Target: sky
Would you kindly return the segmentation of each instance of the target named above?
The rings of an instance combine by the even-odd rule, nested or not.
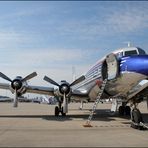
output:
[[[70,84],[72,81],[72,67],[75,67],[75,72],[77,77],[81,76],[84,73],[98,60],[107,54],[119,48],[125,47],[127,46],[126,42],[130,41],[133,46],[138,46],[144,49],[148,53],[148,1],[19,1],[0,1],[0,71],[7,75],[12,79],[19,75],[23,77],[35,71],[38,73],[38,76],[30,80],[29,85],[47,86],[51,86],[42,79],[46,75],[58,82],[61,80],[67,80]],[[0,82],[7,82],[7,81],[0,78]],[[0,89],[1,94],[7,92]]]

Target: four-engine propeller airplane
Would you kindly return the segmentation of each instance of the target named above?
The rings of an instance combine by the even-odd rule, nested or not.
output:
[[[101,85],[104,80],[107,79],[107,83],[103,92],[101,99],[114,97],[114,98],[122,100],[122,104],[119,108],[119,114],[124,115],[124,114],[128,115],[131,111],[131,119],[134,123],[138,123],[142,122],[142,117],[137,105],[139,103],[143,100],[144,97],[147,97],[147,103],[148,101],[147,91],[148,85],[148,56],[144,50],[138,47],[125,47],[127,48],[122,48],[111,53],[106,56],[97,62],[92,66],[88,72],[80,77],[70,84],[64,80],[61,81],[60,84],[56,82],[50,78],[45,75],[44,80],[51,84],[55,85],[57,87],[29,86],[26,81],[36,76],[35,72],[29,75],[23,79],[22,77],[17,77],[16,79],[12,80],[6,76],[2,73],[0,73],[0,77],[11,82],[11,85],[0,83],[0,88],[5,89],[10,89],[14,94],[15,92],[14,107],[18,106],[17,105],[17,97],[27,92],[32,93],[47,94],[53,96],[57,96],[59,104],[55,108],[55,114],[57,117],[60,113],[65,116],[68,111],[68,104],[69,100],[73,98],[77,98],[81,100],[86,99],[89,101],[95,101],[98,94],[101,90]],[[126,104],[130,103],[133,107],[132,111],[128,105]],[[140,83],[145,79],[145,85]]]

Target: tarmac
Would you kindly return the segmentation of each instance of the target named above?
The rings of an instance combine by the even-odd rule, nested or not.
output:
[[[96,113],[91,123],[92,127],[83,127],[87,120],[91,109],[93,104],[89,103],[84,104],[84,110],[79,110],[80,103],[73,103],[69,104],[69,112],[65,118],[61,116],[57,117],[54,116],[54,109],[55,105],[50,105],[34,103],[19,103],[18,108],[13,108],[13,103],[0,103],[0,147],[148,147],[148,130],[137,130],[130,127],[130,117],[119,117],[118,114],[114,114],[114,115],[110,113],[111,104],[107,103],[100,104],[99,102]],[[148,123],[148,113],[147,109],[146,102],[144,102],[138,105],[143,115],[145,123]]]

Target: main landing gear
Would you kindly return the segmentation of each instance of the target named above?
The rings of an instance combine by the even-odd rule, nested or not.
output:
[[[130,106],[125,106],[123,105],[119,107],[119,115],[122,116],[127,115],[125,116],[130,116],[131,111]]]
[[[135,129],[143,130],[148,129],[148,126],[143,123],[143,120],[142,115],[140,111],[137,107],[137,104],[134,104],[134,108],[132,109],[131,110],[130,106],[125,106],[127,105],[123,103],[122,106],[119,107],[119,115],[121,116],[128,115],[129,116],[130,114],[131,118],[131,127]]]
[[[130,116],[131,112],[131,109],[129,105],[128,107],[126,102],[122,102],[122,104],[123,105],[119,106],[119,115],[121,116],[125,116],[123,115],[127,116]]]

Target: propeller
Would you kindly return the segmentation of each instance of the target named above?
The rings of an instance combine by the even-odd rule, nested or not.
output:
[[[14,99],[14,103],[13,106],[16,107],[18,106],[18,98],[19,94],[18,90],[21,89],[21,88],[23,84],[23,82],[24,82],[31,79],[36,76],[37,76],[37,73],[35,72],[32,73],[23,78],[19,77],[18,79],[17,77],[13,80],[12,80],[4,74],[1,72],[0,73],[0,77],[10,82],[11,82],[11,86],[14,91],[14,95],[15,95]]]
[[[69,85],[70,87],[77,84],[78,83],[79,83],[84,80],[85,80],[85,76],[82,76],[80,77],[74,81]],[[60,87],[60,85],[56,82],[50,78],[46,76],[45,75],[43,79],[48,82],[52,84]]]
[[[12,80],[4,74],[0,72],[0,77],[1,77],[6,80],[12,82]]]
[[[70,86],[76,85],[78,83],[83,82],[81,81],[85,80],[85,76],[84,75],[80,77],[71,83]]]
[[[61,84],[59,84],[50,78],[46,76],[45,75],[43,79],[49,83],[59,87],[59,92],[62,94],[63,98],[63,112],[66,113],[68,109],[67,102],[66,95],[70,93],[71,89],[71,87],[79,83],[84,80],[85,80],[85,76],[82,76],[77,79],[70,84],[66,82],[66,81]]]
[[[35,72],[34,72],[30,74],[26,76],[26,77],[22,79],[22,82],[29,80],[35,77],[36,75],[37,77],[37,73]]]
[[[46,76],[45,75],[44,80],[54,85],[59,86],[61,86],[59,84],[50,78]]]

